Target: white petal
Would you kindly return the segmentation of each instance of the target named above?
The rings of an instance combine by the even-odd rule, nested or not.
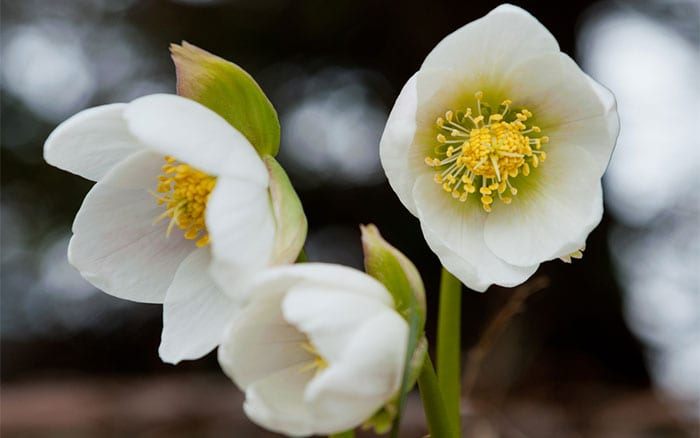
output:
[[[265,290],[286,291],[295,285],[302,284],[317,288],[326,288],[330,290],[336,290],[340,289],[361,296],[384,303],[387,306],[393,308],[394,302],[392,297],[383,285],[370,276],[359,270],[340,265],[323,263],[305,263],[292,265],[276,267],[265,272],[256,279],[255,294]]]
[[[306,334],[321,356],[328,362],[333,362],[341,360],[344,351],[355,334],[357,327],[369,319],[390,309],[385,303],[344,289],[341,281],[334,287],[327,286],[321,287],[310,284],[302,283],[290,288],[282,303],[282,309],[285,320],[297,327],[300,331]]]
[[[536,173],[518,181],[518,194],[509,206],[496,202],[485,224],[484,235],[487,246],[500,258],[515,265],[527,265],[557,258],[571,253],[582,247],[588,235],[599,222],[602,216],[602,190],[599,176],[595,163],[586,151],[573,146],[559,148],[549,154],[547,160],[538,168]]]
[[[144,149],[128,130],[123,114],[126,104],[112,104],[92,108],[82,111],[60,124],[50,135],[46,141],[44,148],[44,158],[49,164],[91,180],[98,181],[116,164],[135,152]]]
[[[619,130],[619,119],[617,113],[615,100],[611,93],[584,73],[571,58],[564,54],[542,56],[514,70],[512,78],[519,78],[511,81],[509,93],[515,104],[525,106],[535,114],[534,123],[542,127],[542,134],[551,137],[546,150],[563,145],[576,145],[586,150],[592,157],[599,177],[607,167]]]
[[[220,284],[224,285],[228,294],[241,300],[254,274],[268,266],[273,253],[275,232],[275,220],[267,189],[263,186],[243,180],[226,177],[219,177],[207,204],[206,221],[211,241],[211,247],[214,258],[212,273]]]
[[[236,177],[255,182],[267,187],[269,177],[267,170],[251,144],[243,135],[217,114],[197,102],[175,95],[157,94],[137,99],[130,103],[125,111],[125,116],[130,130],[144,145],[165,155],[172,156],[211,175]]]
[[[416,128],[417,93],[416,84],[416,74],[410,78],[401,91],[390,114],[380,142],[380,156],[382,165],[391,186],[407,209],[415,215],[416,211],[412,196],[412,190],[416,175],[412,171],[418,166],[424,166],[421,156],[416,160],[409,156],[409,150],[412,143]]]
[[[246,390],[246,400],[244,404],[244,410],[252,421],[270,430],[293,436],[302,436],[311,435],[315,432],[313,427],[314,421],[303,398],[303,392],[313,374],[308,372],[300,373],[296,367],[291,367],[273,374],[262,380],[256,382]]]
[[[208,353],[221,343],[226,327],[240,310],[240,306],[223,293],[208,274],[207,269],[211,259],[209,248],[200,248],[191,253],[180,265],[165,298],[163,310],[163,329],[159,353],[162,361],[175,364],[182,360],[200,358]]]
[[[181,233],[175,232],[166,238],[166,219],[154,225],[152,221],[164,211],[163,206],[158,206],[154,198],[149,194],[148,189],[155,186],[162,159],[148,152],[140,152],[125,160],[111,170],[102,181],[97,183],[87,195],[74,221],[72,238],[68,250],[69,260],[89,282],[104,291],[120,298],[143,302],[163,302],[167,290],[180,263],[195,247],[191,241],[187,241]],[[149,177],[132,172],[136,169],[150,168]],[[145,185],[140,188],[123,188],[124,181],[131,181],[132,185]],[[147,185],[152,177],[153,185]]]
[[[559,52],[558,44],[549,31],[536,19],[526,11],[516,6],[506,4],[498,7],[485,16],[468,24],[445,37],[430,53],[426,58],[421,69],[440,68],[452,68],[463,71],[475,71],[483,77],[506,74],[511,68],[532,58],[548,52]]]
[[[245,389],[257,381],[290,367],[296,367],[297,371],[301,371],[305,365],[314,360],[314,356],[302,348],[302,344],[307,341],[307,337],[290,324],[283,318],[281,307],[282,292],[271,293],[267,290],[256,295],[255,299],[233,320],[219,348],[218,355],[222,368],[236,384]]]
[[[356,427],[365,421],[379,408],[393,397],[400,387],[408,334],[408,325],[395,311],[387,309],[353,330],[353,337],[344,345],[345,353],[340,360],[319,373],[309,384],[306,391],[306,400],[310,403],[315,421],[314,431],[321,434],[329,434]]]
[[[446,268],[469,288],[478,291],[484,291],[492,284],[507,286],[513,286],[521,283],[536,271],[539,263],[532,263],[528,266],[514,266],[501,259],[488,248],[484,240],[484,223],[488,215],[482,208],[477,196],[473,195],[475,199],[470,199],[465,203],[461,203],[442,190],[440,186],[434,182],[430,176],[423,176],[418,180],[414,189],[414,194],[424,235],[428,244]]]

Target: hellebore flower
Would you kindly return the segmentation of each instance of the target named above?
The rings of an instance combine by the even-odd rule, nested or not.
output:
[[[286,218],[285,224],[277,218],[280,192],[289,181],[279,175],[281,170],[271,157],[261,158],[247,139],[219,115],[196,102],[183,97],[162,94],[146,96],[125,104],[112,104],[84,110],[59,125],[46,141],[44,152],[47,163],[97,182],[87,195],[75,219],[68,254],[69,260],[89,282],[106,292],[119,298],[148,303],[164,303],[164,327],[159,351],[163,361],[175,363],[180,360],[197,358],[212,350],[221,340],[225,327],[237,310],[236,298],[256,272],[272,264],[294,261],[303,243],[307,224],[300,209]],[[226,272],[228,294],[224,293],[214,280],[211,270]],[[291,232],[301,236],[291,247],[286,247]]]
[[[580,70],[573,60],[561,52],[554,37],[529,13],[513,5],[501,5],[482,18],[470,23],[446,37],[430,52],[420,69],[404,86],[391,113],[380,144],[381,161],[392,187],[402,202],[419,220],[427,242],[446,268],[470,288],[482,291],[492,284],[511,286],[519,284],[535,272],[541,262],[558,258],[578,257],[588,235],[601,219],[603,206],[600,180],[609,160],[619,129],[615,100],[611,93]]]
[[[273,268],[261,274],[250,291],[251,301],[232,323],[218,351],[219,361],[223,369],[246,394],[244,410],[254,422],[271,430],[295,436],[336,433],[359,426],[395,396],[400,388],[408,335],[408,325],[395,309],[392,297],[382,284],[360,271],[337,265],[309,263]]]

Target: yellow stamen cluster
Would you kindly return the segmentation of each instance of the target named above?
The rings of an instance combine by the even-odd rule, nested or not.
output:
[[[300,347],[307,352],[314,356],[313,360],[305,364],[300,370],[301,373],[308,371],[313,370],[317,373],[324,369],[328,367],[328,363],[326,361],[317,351],[314,345],[311,342],[307,341],[300,344]]]
[[[209,242],[209,235],[206,228],[205,219],[206,206],[210,195],[216,183],[216,178],[182,163],[171,157],[165,157],[166,164],[162,168],[162,174],[158,176],[157,192],[150,192],[157,199],[158,205],[165,205],[166,211],[154,220],[154,224],[167,217],[171,218],[165,234],[169,236],[175,224],[184,231],[184,237],[191,240],[196,240],[196,247],[206,246]]]
[[[490,106],[483,101],[483,93],[478,91],[475,95],[477,102],[476,114],[469,107],[463,112],[456,113],[450,110],[435,121],[439,132],[436,138],[438,145],[434,150],[435,156],[427,156],[424,161],[428,166],[436,168],[435,181],[442,185],[443,189],[461,202],[465,202],[469,195],[479,191],[481,203],[485,211],[489,212],[495,196],[504,203],[509,204],[512,200],[507,191],[514,197],[518,192],[510,180],[520,175],[528,176],[532,168],[537,168],[546,158],[546,152],[539,150],[549,139],[545,136],[534,136],[542,131],[538,126],[528,126],[525,122],[534,115],[528,110],[523,108],[516,112],[511,110],[512,101],[506,100],[501,103],[497,110],[491,110]]]

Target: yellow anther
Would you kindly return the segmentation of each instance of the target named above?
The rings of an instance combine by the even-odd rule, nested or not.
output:
[[[543,151],[539,153],[540,158],[540,162],[544,162],[546,160],[547,156],[546,152]]]
[[[536,168],[539,166],[539,160],[537,156],[538,155],[532,155],[531,160],[532,165],[535,169]]]
[[[444,119],[442,117],[438,117],[436,121],[437,126],[441,128],[444,126]]]
[[[486,195],[490,195],[492,192],[492,190],[490,188],[486,187],[481,187],[479,191],[482,194]]]
[[[173,157],[165,157],[166,164],[162,168],[164,175],[159,175],[156,180],[160,181],[156,187],[158,194],[151,192],[154,196],[158,205],[165,205],[166,211],[154,220],[154,224],[167,217],[171,218],[166,230],[166,237],[170,234],[171,230],[176,226],[184,231],[184,238],[191,240],[198,239],[196,245],[200,247],[205,246],[209,241],[205,220],[206,207],[209,196],[216,183],[216,178],[206,174],[185,164],[177,162]]]
[[[501,104],[503,106],[508,106],[512,104],[512,101],[508,99],[504,100]]]
[[[426,164],[427,165],[431,167],[435,167],[434,166],[433,158],[429,157],[425,157],[425,160],[424,160]]]
[[[541,132],[541,128],[537,126],[532,126],[531,128],[534,133],[538,133]]]
[[[453,111],[449,110],[445,113],[445,118],[446,118],[448,122],[452,122],[454,114]]]
[[[479,100],[483,99],[483,92],[481,91],[477,91],[474,95],[477,100]]]
[[[461,202],[465,202],[467,200],[468,196],[468,192],[463,192],[459,199]]]
[[[501,201],[506,204],[510,204],[512,202],[512,198],[508,197],[505,197],[501,198]]]
[[[542,136],[540,139],[541,143],[548,143],[549,141],[549,137],[547,136]]]
[[[522,109],[521,112],[526,116],[529,118],[531,118],[533,115],[530,111],[526,109]]]
[[[442,185],[443,190],[449,193],[450,191],[451,193],[452,189],[449,184],[448,182],[444,182]]]
[[[493,114],[489,116],[489,121],[491,122],[495,121],[497,122],[502,120],[503,118],[504,117],[500,114]]]
[[[461,194],[458,190],[455,190],[451,192],[451,196],[454,198],[458,198],[462,195]]]
[[[526,121],[528,117],[525,115],[521,113],[517,113],[516,116],[517,119],[521,121]]]
[[[438,173],[434,175],[434,181],[437,183],[442,184],[444,181],[442,175],[439,173]]]
[[[484,116],[482,115],[480,115],[474,118],[474,123],[478,124],[484,120]]]
[[[446,151],[446,155],[447,157],[451,157],[452,156],[454,151],[454,147],[453,146],[449,146]]]
[[[472,112],[472,109],[471,108],[467,108],[465,111],[465,117],[467,117],[471,116]]]
[[[466,188],[467,192],[470,193],[475,193],[476,189],[475,186],[471,185],[468,185]]]
[[[524,176],[528,176],[530,173],[530,168],[528,164],[527,163],[523,163],[522,168],[522,173]]]
[[[451,135],[454,137],[456,137],[460,135],[460,131],[456,129],[454,129],[451,131]]]
[[[446,137],[442,134],[438,134],[436,137],[437,141],[444,144],[446,141]]]
[[[517,195],[518,191],[517,188],[513,187],[512,188],[511,186],[510,191],[513,196]]]
[[[488,204],[482,204],[483,209],[487,212],[491,212],[491,206]]]
[[[507,187],[507,183],[504,181],[503,181],[499,184],[498,189],[498,193],[504,193]]]

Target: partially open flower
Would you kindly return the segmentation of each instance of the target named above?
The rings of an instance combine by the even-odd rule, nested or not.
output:
[[[82,111],[57,127],[45,143],[45,161],[58,167],[97,182],[86,197],[73,225],[73,235],[69,248],[69,260],[88,281],[109,294],[134,301],[164,303],[164,325],[160,356],[168,362],[197,358],[212,350],[220,341],[225,327],[236,311],[235,294],[243,289],[256,272],[271,264],[293,261],[303,244],[303,236],[293,249],[289,247],[289,236],[279,230],[287,224],[280,225],[271,198],[287,181],[279,176],[271,157],[265,163],[245,137],[217,114],[192,100],[173,95],[149,95],[127,104],[106,105]],[[225,294],[209,274],[212,260],[217,261],[218,270],[226,272],[230,294]],[[298,233],[305,234],[305,220],[302,216],[287,214],[286,222],[296,221]]]
[[[406,207],[419,218],[426,240],[446,268],[472,289],[483,291],[491,284],[511,286],[521,283],[535,271],[541,262],[576,254],[602,217],[602,192],[600,180],[609,160],[619,129],[615,100],[611,93],[582,72],[572,59],[561,52],[553,36],[529,13],[513,5],[502,5],[483,17],[450,34],[433,49],[419,70],[403,88],[390,115],[380,146],[382,163],[392,187]]]
[[[382,284],[362,272],[336,265],[316,264],[300,264],[270,269],[262,274],[251,291],[251,302],[232,323],[218,353],[221,367],[246,394],[244,410],[253,421],[271,430],[295,436],[337,433],[360,425],[397,394],[400,387],[408,335],[408,323],[395,311],[392,297]]]

